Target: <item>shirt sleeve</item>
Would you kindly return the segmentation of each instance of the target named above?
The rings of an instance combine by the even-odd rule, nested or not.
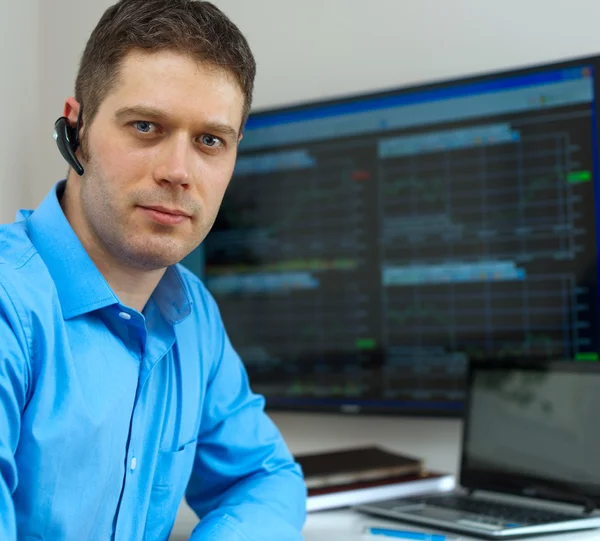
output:
[[[16,489],[18,481],[15,453],[18,445],[21,423],[21,416],[26,400],[28,376],[28,358],[29,354],[26,337],[16,308],[2,284],[0,278],[0,540],[17,541],[17,531],[15,511],[12,495]]]
[[[218,340],[220,353],[209,380],[193,470],[186,494],[187,502],[202,520],[191,535],[191,541],[302,541],[301,531],[306,513],[306,489],[300,467],[295,463],[278,430],[264,411],[264,398],[251,391],[245,369],[227,336],[219,317]]]

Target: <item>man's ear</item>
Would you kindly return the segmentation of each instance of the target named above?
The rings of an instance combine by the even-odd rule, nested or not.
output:
[[[84,169],[76,153],[80,144],[80,129],[82,108],[79,103],[73,98],[68,98],[65,103],[64,111],[64,115],[55,121],[53,137],[61,154],[73,170],[81,177],[84,173]]]
[[[64,112],[63,116],[67,118],[72,126],[75,127],[78,119],[81,107],[80,103],[73,97],[69,97],[65,102],[64,108]]]

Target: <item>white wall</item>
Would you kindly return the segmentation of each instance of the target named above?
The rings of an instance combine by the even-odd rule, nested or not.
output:
[[[0,224],[14,220],[15,212],[29,197],[29,184],[33,178],[32,155],[35,151],[35,145],[31,142],[36,139],[38,104],[40,89],[39,85],[38,38],[38,0],[14,2],[7,0],[0,0],[0,103],[2,104],[0,138]]]
[[[259,64],[254,106],[258,108],[450,77],[600,52],[600,2],[596,0],[402,0],[213,0],[245,31]],[[23,199],[29,205],[37,204],[53,183],[63,176],[66,168],[51,139],[52,123],[62,112],[63,99],[72,93],[77,64],[89,32],[111,0],[39,0],[0,0],[0,93],[3,127],[0,131],[0,221],[9,219]],[[377,417],[361,418],[297,414],[276,414],[275,419],[295,452],[378,440],[395,449],[423,454],[434,468],[455,469],[460,424],[455,421],[420,421]],[[191,525],[189,514],[184,513],[179,524],[183,531]]]
[[[29,205],[37,205],[56,181],[65,177],[67,166],[57,149],[51,136],[54,123],[58,117],[62,116],[65,99],[74,94],[74,85],[80,59],[88,37],[104,11],[115,2],[111,0],[40,0],[40,48],[39,93],[40,111],[38,119],[39,130],[37,144],[36,176],[31,181]]]
[[[600,53],[600,3],[596,0],[339,0],[255,0],[251,2],[236,0],[214,0],[239,26],[248,37],[259,64],[255,104],[260,107],[353,92],[384,88],[403,84],[444,78],[591,53]]]

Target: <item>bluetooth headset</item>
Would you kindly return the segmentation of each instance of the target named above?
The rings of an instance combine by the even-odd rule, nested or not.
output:
[[[79,146],[79,134],[81,123],[83,107],[80,107],[76,127],[72,127],[68,119],[64,116],[59,118],[55,123],[53,137],[62,156],[80,177],[84,174],[84,169],[77,157],[76,152]]]

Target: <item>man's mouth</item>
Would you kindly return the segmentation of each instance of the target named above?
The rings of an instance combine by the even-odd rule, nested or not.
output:
[[[171,208],[162,206],[139,206],[139,207],[145,215],[153,221],[162,224],[160,225],[174,226],[182,223],[191,218],[191,215],[183,210],[175,208]]]

